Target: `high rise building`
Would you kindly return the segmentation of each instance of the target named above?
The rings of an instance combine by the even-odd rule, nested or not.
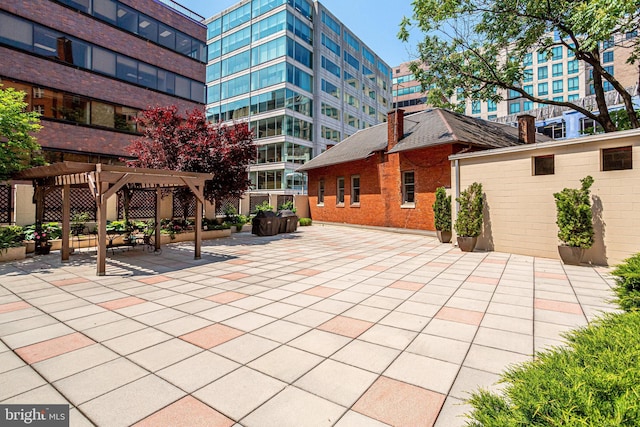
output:
[[[405,114],[409,114],[425,110],[430,108],[427,102],[427,93],[423,91],[420,83],[409,69],[410,62],[406,62],[394,67],[392,71],[393,73],[392,83],[393,109],[404,109]]]
[[[207,84],[207,114],[211,121],[227,122],[237,120],[248,120],[254,132],[258,150],[258,161],[249,169],[254,191],[269,190],[288,192],[303,191],[306,186],[303,175],[294,171],[298,166],[357,131],[386,120],[386,114],[391,105],[391,68],[320,3],[307,0],[245,0],[206,20],[208,45]]]
[[[199,21],[202,17],[188,17],[185,9],[179,10],[153,0],[3,0],[0,4],[0,81],[4,87],[12,87],[25,91],[30,110],[40,112],[43,127],[37,137],[48,161],[116,162],[126,154],[124,148],[139,135],[135,119],[139,111],[154,106],[177,105],[182,112],[204,105],[204,82],[206,62],[206,27]]]

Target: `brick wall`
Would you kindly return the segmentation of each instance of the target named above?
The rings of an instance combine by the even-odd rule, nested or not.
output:
[[[136,136],[120,132],[116,132],[57,122],[52,121],[42,120],[43,129],[36,136],[39,144],[48,149],[80,152],[89,153],[98,153],[113,156],[126,156],[125,147],[129,145]]]
[[[452,152],[452,145],[435,147],[388,155],[378,154],[367,159],[312,170],[308,171],[309,179],[309,204],[313,220],[332,222],[414,229],[434,230],[432,205],[435,198],[434,194],[437,186],[451,186],[451,169],[448,157]],[[414,208],[401,208],[402,197],[401,186],[401,171],[414,171],[416,182],[416,200]],[[351,175],[360,175],[360,206],[351,205]],[[336,206],[337,177],[345,177],[345,206]],[[322,178],[325,182],[325,197],[324,206],[318,206],[318,183]]]
[[[94,18],[47,0],[3,0],[1,8],[9,12],[95,44],[157,66],[187,77],[204,82],[206,65],[114,27]],[[203,41],[206,41],[206,28],[192,21],[187,19],[167,8],[150,0],[137,0],[132,4],[134,9],[140,10],[161,21],[166,20],[168,24]]]

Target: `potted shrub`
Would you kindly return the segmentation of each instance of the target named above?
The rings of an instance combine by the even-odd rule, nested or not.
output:
[[[565,264],[574,265],[580,265],[585,250],[591,247],[594,242],[593,217],[591,208],[590,189],[593,183],[593,177],[587,176],[581,180],[581,188],[577,189],[569,188],[565,188],[561,191],[554,194],[557,212],[558,237],[562,243],[558,248],[560,257]]]
[[[87,212],[77,212],[72,215],[71,220],[71,234],[75,236],[80,236],[84,231],[85,227],[85,223],[90,220],[90,214]]]
[[[441,243],[450,243],[452,235],[451,228],[452,224],[451,217],[451,196],[448,196],[444,187],[440,187],[436,189],[435,197],[435,201],[433,205],[434,219],[434,223],[438,238]]]
[[[456,200],[459,204],[459,211],[454,225],[457,236],[458,245],[461,250],[467,252],[472,252],[476,246],[477,238],[482,233],[483,213],[483,207],[484,199],[482,191],[482,184],[475,182],[466,189],[462,191]]]

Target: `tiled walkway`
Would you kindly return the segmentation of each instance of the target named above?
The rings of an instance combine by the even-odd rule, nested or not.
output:
[[[107,260],[107,276],[95,277],[95,258],[86,253],[73,255],[69,263],[61,264],[58,253],[0,266],[0,403],[70,403],[71,425],[218,426],[342,426],[419,425],[455,426],[464,424],[462,399],[479,386],[494,389],[498,375],[508,364],[530,360],[534,351],[561,343],[560,333],[585,324],[601,310],[612,310],[605,301],[612,296],[605,269],[563,266],[559,261],[493,252],[463,253],[430,237],[316,224],[289,235],[258,237],[245,233],[204,243],[202,260],[194,261],[190,244],[169,245],[157,256],[137,250],[117,253]]]

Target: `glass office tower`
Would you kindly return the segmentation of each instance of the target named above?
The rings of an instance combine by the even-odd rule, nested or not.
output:
[[[255,0],[241,2],[205,21],[208,28],[207,101],[207,114],[210,120],[218,122],[249,121],[258,147],[258,160],[249,169],[254,191],[268,191],[291,193],[305,191],[306,185],[303,175],[295,172],[296,167],[357,131],[386,120],[386,114],[391,105],[391,68],[320,3],[306,0]]]

